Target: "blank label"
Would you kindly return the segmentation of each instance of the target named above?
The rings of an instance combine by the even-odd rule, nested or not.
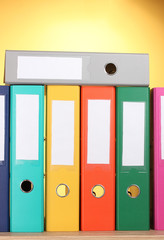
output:
[[[69,80],[82,80],[82,58],[60,57],[43,57],[23,56],[18,56],[17,79],[48,79]]]
[[[164,96],[161,96],[161,159],[164,160]]]
[[[52,134],[51,155],[51,164],[54,165],[73,165],[74,163],[74,101],[63,101],[53,100],[52,103]]]
[[[88,142],[87,159],[87,163],[90,164],[109,164],[110,162],[110,104],[110,100],[88,100]]]
[[[5,152],[4,154],[5,146],[5,96],[1,95],[0,98],[0,161],[4,161],[4,156]]]
[[[16,160],[38,160],[38,148],[39,128],[38,130],[39,124],[39,95],[21,94],[16,94]]]
[[[122,165],[125,166],[144,166],[144,147],[145,117],[145,103],[143,102],[123,102],[123,144]]]

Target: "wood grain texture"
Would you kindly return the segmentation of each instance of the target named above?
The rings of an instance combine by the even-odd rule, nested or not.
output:
[[[136,240],[141,239],[139,240],[146,239],[154,239],[159,240],[164,239],[164,231],[157,231],[152,230],[148,231],[125,231],[97,232],[53,232],[33,233],[0,233],[0,239],[11,240],[17,240],[21,239],[22,240],[29,239],[54,240],[89,240],[87,239],[96,240],[124,240],[129,240],[131,239]]]

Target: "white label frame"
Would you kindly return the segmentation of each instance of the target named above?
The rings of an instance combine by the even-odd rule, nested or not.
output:
[[[122,160],[122,166],[144,166],[144,162],[145,134],[145,102],[125,102],[127,101],[123,102],[123,139]]]

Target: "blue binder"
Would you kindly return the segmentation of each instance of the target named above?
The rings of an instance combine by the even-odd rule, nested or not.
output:
[[[0,145],[1,143],[0,150],[0,232],[8,232],[9,230],[9,87],[7,86],[0,86],[0,125],[1,123],[0,129],[1,127],[0,134],[1,134],[0,139]]]
[[[10,154],[11,163],[10,168],[10,232],[42,232],[44,229],[44,174],[43,168],[44,158],[44,86],[37,86],[33,85],[23,86],[19,85],[17,86],[11,86],[11,124],[10,129],[11,133]]]

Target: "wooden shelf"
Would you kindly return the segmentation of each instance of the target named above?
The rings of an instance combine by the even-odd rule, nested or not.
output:
[[[33,233],[0,233],[0,239],[4,239],[17,240],[22,239],[20,240],[30,239],[34,239],[55,240],[89,240],[87,239],[94,240],[120,240],[118,239],[125,240],[131,240],[129,239],[137,240],[148,239],[146,240],[154,239],[159,240],[164,239],[164,231],[157,231],[152,230],[148,231],[123,231],[103,232],[53,232]]]

